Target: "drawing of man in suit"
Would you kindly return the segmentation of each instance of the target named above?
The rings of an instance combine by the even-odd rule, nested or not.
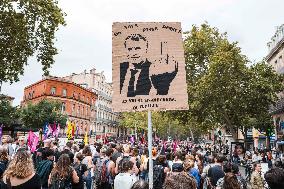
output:
[[[124,46],[128,54],[127,57],[127,61],[120,63],[120,94],[127,94],[127,97],[134,97],[138,95],[149,95],[152,87],[152,82],[154,87],[157,91],[157,95],[167,95],[171,81],[175,78],[178,70],[177,63],[175,66],[174,71],[157,74],[150,72],[151,67],[153,67],[151,62],[147,58],[148,42],[146,38],[140,34],[132,34],[127,36],[124,42]]]

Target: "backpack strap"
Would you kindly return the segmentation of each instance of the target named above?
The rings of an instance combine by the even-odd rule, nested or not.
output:
[[[7,177],[6,180],[8,189],[12,189],[11,182],[9,177]]]

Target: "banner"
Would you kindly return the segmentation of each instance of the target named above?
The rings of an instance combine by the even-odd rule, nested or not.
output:
[[[36,134],[31,131],[30,130],[28,137],[28,145],[30,149],[31,153],[32,152],[36,151],[39,139],[39,138]]]
[[[159,23],[155,22],[141,22],[135,23],[124,22],[120,23],[113,23],[112,47],[113,89],[114,89],[112,105],[114,112],[154,110],[184,110],[188,109],[188,98],[186,80],[185,63],[182,36],[181,24],[176,22]]]

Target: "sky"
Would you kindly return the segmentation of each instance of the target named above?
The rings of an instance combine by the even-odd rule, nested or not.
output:
[[[146,21],[164,22],[172,21],[177,22],[181,22],[183,31],[187,31],[191,29],[192,25],[199,25],[207,21],[209,25],[216,27],[222,32],[226,32],[230,41],[238,41],[243,53],[253,62],[259,61],[268,54],[267,44],[276,31],[276,26],[284,25],[283,14],[284,0],[179,0],[80,0],[59,0],[59,5],[66,14],[66,26],[59,29],[56,34],[56,40],[55,45],[58,49],[59,54],[55,56],[55,62],[50,71],[50,75],[55,76],[65,76],[74,73],[78,73],[95,68],[100,72],[104,71],[108,82],[111,82],[112,63],[112,22],[148,22]],[[24,87],[36,82],[42,79],[42,72],[40,63],[36,62],[35,58],[30,58],[28,64],[25,68],[24,75],[20,77],[20,81],[12,84],[4,83],[2,87],[2,93],[11,96],[15,97],[14,105],[19,105],[23,97]]]

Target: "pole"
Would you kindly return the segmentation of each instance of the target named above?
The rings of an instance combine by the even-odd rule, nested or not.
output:
[[[149,161],[148,159],[149,163],[149,189],[153,189],[153,168],[152,151],[152,127],[151,112],[152,111],[148,110],[148,145],[149,157]]]
[[[137,142],[137,126],[135,121],[135,139]]]

